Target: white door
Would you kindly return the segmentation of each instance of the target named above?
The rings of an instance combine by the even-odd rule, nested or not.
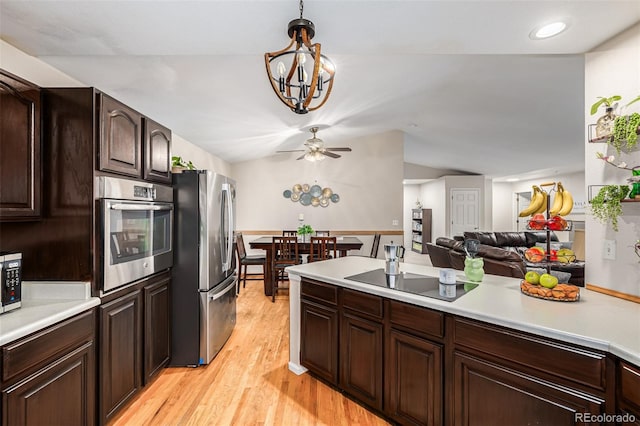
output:
[[[516,229],[518,232],[527,231],[528,218],[520,218],[517,213],[523,210],[529,206],[531,199],[531,192],[518,192],[520,193],[515,193],[516,197],[516,206],[515,210],[516,212],[515,216],[516,220]]]
[[[465,231],[477,231],[479,228],[480,189],[451,189],[451,227],[450,232],[451,236],[462,236]]]

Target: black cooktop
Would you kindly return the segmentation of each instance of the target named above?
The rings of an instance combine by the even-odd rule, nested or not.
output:
[[[478,286],[478,284],[467,282],[456,281],[456,285],[442,285],[439,281],[439,277],[428,276],[408,273],[404,273],[397,275],[386,275],[383,268],[370,271],[344,278],[351,280],[419,295],[438,299],[446,301],[453,301],[461,297]]]

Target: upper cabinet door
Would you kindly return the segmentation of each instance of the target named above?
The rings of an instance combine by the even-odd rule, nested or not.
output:
[[[107,171],[134,177],[142,177],[142,116],[134,110],[106,95],[102,94],[100,98],[100,134],[99,167],[100,171]]]
[[[144,154],[145,158],[144,169],[144,179],[147,180],[167,183],[171,183],[171,177],[170,173],[171,167],[171,141],[172,135],[170,130],[157,123],[150,119],[145,117],[144,122],[145,131],[144,136]]]
[[[41,102],[40,89],[36,86],[10,74],[0,70],[0,221],[40,219],[41,210],[41,151],[40,128]]]

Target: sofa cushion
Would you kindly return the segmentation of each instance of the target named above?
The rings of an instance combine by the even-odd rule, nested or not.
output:
[[[436,240],[436,245],[442,246],[451,249],[459,251],[463,250],[463,241],[456,240],[446,237],[438,237]]]
[[[524,232],[496,232],[495,236],[498,247],[520,247],[528,245]]]
[[[483,244],[496,247],[498,244],[496,240],[495,232],[477,231],[464,231],[464,239],[475,239],[479,240],[481,244]]]
[[[526,243],[527,247],[531,247],[535,245],[540,242],[547,242],[547,231],[536,231],[534,232],[525,232],[525,236],[527,244]],[[558,241],[557,235],[552,231],[549,232],[551,242],[552,241]]]
[[[515,262],[523,262],[523,260],[517,252],[503,249],[498,247],[494,247],[482,244],[480,244],[478,252],[478,256],[502,261]]]
[[[444,246],[434,244],[430,243],[426,243],[428,256],[429,255],[432,266],[437,267],[450,268],[452,267],[449,252],[450,254],[450,249]]]

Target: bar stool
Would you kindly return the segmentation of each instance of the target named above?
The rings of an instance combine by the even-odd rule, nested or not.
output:
[[[236,252],[238,260],[239,276],[238,281],[243,283],[242,287],[246,287],[246,280],[263,280],[265,271],[266,259],[266,255],[247,255],[244,244],[242,233],[236,233]],[[262,266],[262,273],[247,273],[248,266]],[[263,278],[256,278],[259,276]]]

